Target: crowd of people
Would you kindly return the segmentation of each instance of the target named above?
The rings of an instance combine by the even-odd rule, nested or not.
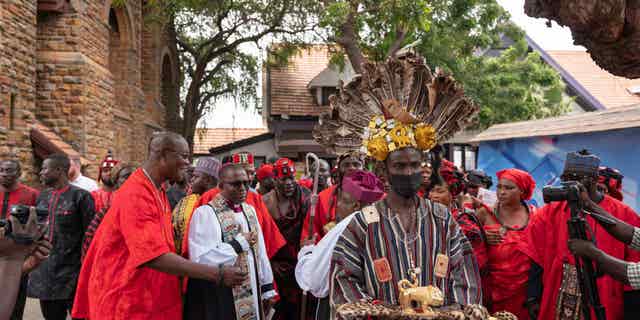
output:
[[[600,167],[599,159],[585,151],[568,154],[561,180],[579,182],[584,210],[614,219],[614,224],[601,224],[587,215],[592,241],[569,239],[567,227],[570,211],[566,201],[552,202],[538,208],[530,203],[536,184],[529,172],[507,168],[496,173],[496,203],[486,203],[478,194],[491,188],[495,181],[481,171],[464,172],[435,152],[428,152],[409,146],[390,152],[384,161],[373,163],[356,151],[339,155],[334,166],[322,159],[311,163],[307,174],[300,176],[293,161],[284,157],[256,167],[252,153],[245,152],[222,158],[200,157],[192,166],[188,143],[176,133],[156,133],[149,142],[148,158],[142,165],[120,162],[110,154],[101,162],[97,182],[81,173],[79,160],[57,153],[47,157],[40,172],[41,192],[20,183],[21,163],[13,159],[0,160],[0,217],[6,221],[0,237],[0,282],[6,294],[0,300],[0,319],[22,319],[26,297],[38,298],[44,319],[186,319],[190,320],[221,319],[335,319],[338,305],[365,300],[398,305],[398,282],[411,274],[422,285],[434,285],[442,291],[447,307],[481,303],[492,312],[509,311],[520,319],[579,319],[583,310],[574,257],[589,257],[604,274],[597,280],[599,295],[608,319],[630,318],[638,301],[632,293],[640,288],[640,228],[640,217],[622,202],[622,174],[613,168]],[[27,221],[12,214],[18,204],[30,208]],[[315,181],[318,194],[312,192]]]

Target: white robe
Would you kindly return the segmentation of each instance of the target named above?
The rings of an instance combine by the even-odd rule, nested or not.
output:
[[[190,260],[194,262],[215,266],[222,264],[225,266],[233,266],[238,256],[233,247],[229,244],[222,241],[222,233],[218,219],[213,209],[207,204],[196,209],[193,214],[190,225],[188,238],[189,244]],[[263,286],[267,286],[271,289],[262,293],[262,299],[266,300],[273,297],[277,294],[273,288],[273,276],[268,256],[267,255],[262,232],[259,225],[257,225],[258,230],[257,274],[259,279],[256,279],[256,273],[254,261],[255,258],[247,240],[240,233],[235,238],[240,244],[244,252],[248,252],[247,259],[255,309],[258,316],[260,305],[258,299],[258,290],[261,290]],[[242,233],[249,232],[248,223],[243,213],[237,213],[235,216],[236,223],[241,226]]]
[[[298,255],[298,260],[295,271],[296,280],[301,289],[309,292],[318,298],[323,298],[328,296],[329,292],[329,276],[331,260],[334,248],[338,240],[354,215],[352,213],[341,221],[333,228],[315,245],[304,246],[300,251]]]

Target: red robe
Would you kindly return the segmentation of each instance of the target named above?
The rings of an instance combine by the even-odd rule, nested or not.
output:
[[[79,277],[72,314],[73,318],[87,318],[93,320],[136,320],[140,319],[169,320],[182,320],[182,302],[179,277],[143,266],[148,262],[164,254],[175,252],[170,206],[164,190],[157,190],[141,169],[137,169],[114,196],[113,203],[97,231],[85,258]]]
[[[323,227],[328,223],[335,220],[337,203],[336,194],[336,185],[333,185],[319,193],[316,208],[313,226],[313,232],[317,235],[316,242],[320,241],[325,234]],[[307,239],[309,235],[310,212],[306,215],[301,233],[301,240]]]
[[[529,222],[523,230],[507,230],[502,242],[497,245],[487,245],[487,274],[483,279],[483,292],[488,295],[487,299],[491,302],[491,312],[508,311],[516,315],[519,320],[529,320],[529,315],[527,309],[524,305],[527,297],[527,284],[531,261],[529,257],[522,252],[519,248],[526,246],[526,233],[535,215],[535,209],[531,205],[529,209],[530,214],[529,218]],[[501,224],[484,225],[485,230],[492,229],[501,229]]]
[[[16,189],[8,193],[9,194],[7,204],[5,211],[1,211],[5,200],[5,192],[0,192],[0,218],[4,219],[8,216],[11,206],[19,204],[22,205],[35,206],[37,197],[39,193],[38,191],[25,185],[18,183]]]
[[[91,192],[91,194],[94,200],[95,210],[96,213],[104,211],[110,207],[113,194],[113,191],[107,191],[103,189],[101,189]]]
[[[571,216],[566,202],[554,202],[539,209],[530,222],[525,235],[526,241],[519,249],[543,268],[543,292],[541,300],[539,319],[554,319],[559,291],[561,286],[563,270],[563,263],[575,264],[574,257],[567,248],[568,234],[567,220]],[[597,281],[600,300],[606,311],[606,317],[610,320],[623,319],[623,296],[625,289],[624,284],[607,275],[603,275]],[[606,230],[588,215],[586,219],[595,237],[597,247],[613,257],[628,261],[640,261],[638,252],[628,249],[626,245],[609,235]],[[609,196],[605,196],[604,200],[599,205],[605,210],[614,216],[634,226],[640,226],[640,219],[632,209]],[[592,320],[596,317],[592,314]]]
[[[286,244],[286,241],[280,232],[264,203],[261,195],[256,192],[250,191],[247,195],[246,203],[254,207],[263,235],[268,256],[271,258]],[[220,188],[214,188],[204,193],[194,207],[197,208],[208,203],[220,192]],[[188,249],[184,245],[189,242],[185,239],[183,242],[183,254],[188,254]],[[187,229],[184,234],[188,236],[188,228],[189,224],[187,224]]]

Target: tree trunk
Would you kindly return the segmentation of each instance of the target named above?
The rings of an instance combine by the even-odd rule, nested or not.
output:
[[[182,81],[182,76],[176,76],[176,82],[172,84],[167,93],[168,97],[165,107],[165,125],[167,130],[178,133],[181,131],[182,125],[182,119],[180,116],[180,89]],[[174,75],[179,75],[181,74],[179,58],[177,46],[177,35],[172,21],[167,27],[168,45],[172,61],[177,62],[171,66],[173,68],[172,73]]]
[[[615,75],[631,78],[640,78],[640,0],[525,0],[525,13],[530,16],[538,18],[544,18],[556,21],[560,25],[566,26],[571,29],[575,44],[586,46],[593,59],[599,66]]]
[[[358,45],[358,36],[355,29],[355,15],[357,12],[357,7],[352,7],[352,8],[345,22],[341,27],[341,37],[336,41],[345,51],[355,72],[359,74],[362,72],[362,65],[367,61],[361,49]]]

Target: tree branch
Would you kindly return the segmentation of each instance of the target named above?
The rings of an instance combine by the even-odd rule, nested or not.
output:
[[[395,39],[394,41],[389,48],[387,54],[386,53],[386,58],[394,56],[397,51],[399,50],[407,35],[407,31],[406,29],[401,27],[402,26],[398,26],[396,29],[395,34]]]

